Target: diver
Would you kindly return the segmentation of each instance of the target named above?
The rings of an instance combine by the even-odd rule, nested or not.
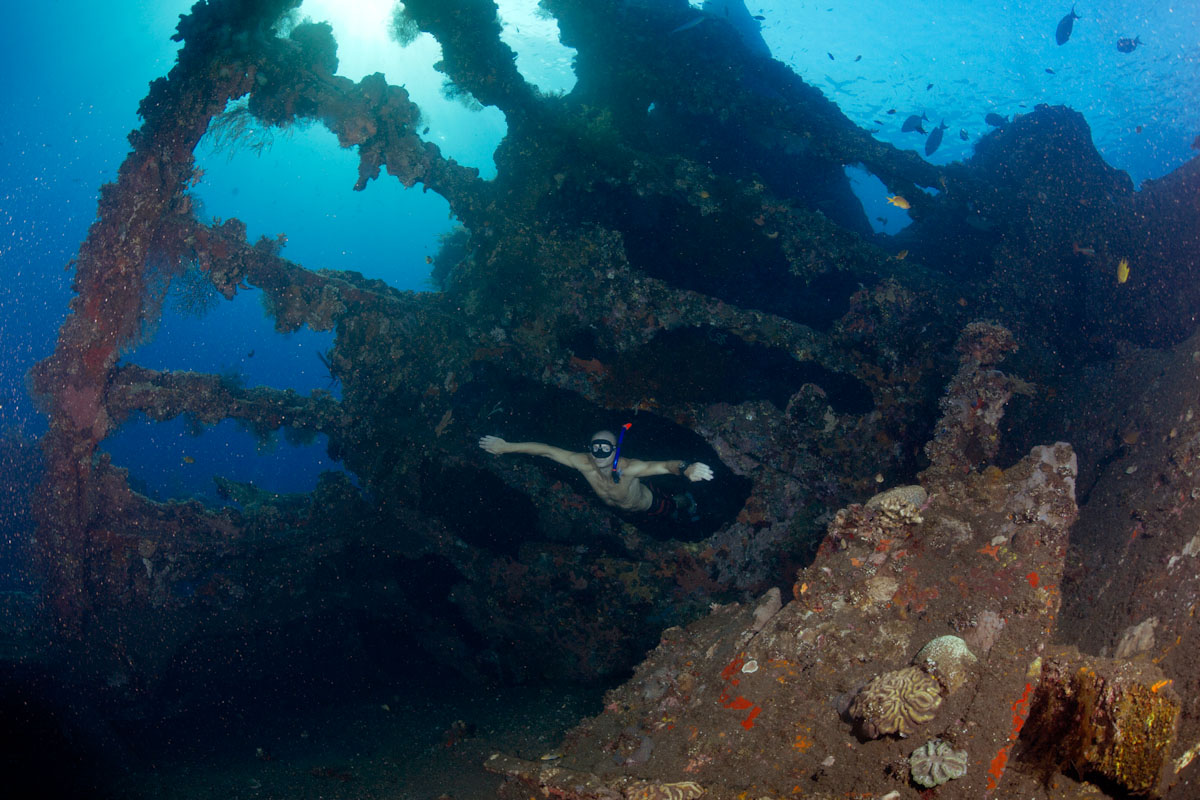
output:
[[[546,457],[562,465],[574,468],[582,474],[600,499],[608,505],[624,511],[642,514],[649,518],[697,522],[698,518],[696,503],[690,492],[672,495],[651,483],[643,483],[641,479],[661,475],[680,475],[693,482],[713,479],[714,473],[706,463],[679,460],[661,461],[643,461],[619,455],[619,440],[612,431],[602,430],[592,435],[587,452],[573,452],[538,442],[508,442],[499,437],[488,435],[480,438],[479,447],[494,455],[519,453]]]

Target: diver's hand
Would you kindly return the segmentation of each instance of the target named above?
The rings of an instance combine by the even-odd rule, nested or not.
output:
[[[712,480],[714,476],[712,469],[706,464],[702,462],[694,462],[685,470],[684,474],[690,481],[695,482],[703,480]]]
[[[505,452],[504,446],[508,444],[504,439],[491,435],[485,435],[478,440],[479,447],[491,454],[495,455],[499,455]]]

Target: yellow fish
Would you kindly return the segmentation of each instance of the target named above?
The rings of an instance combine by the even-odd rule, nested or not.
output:
[[[188,464],[195,464],[195,458],[187,455],[182,457],[183,463]]]
[[[887,202],[907,211],[911,207],[908,201],[901,195],[887,197]]]
[[[1119,284],[1123,284],[1129,279],[1130,272],[1129,262],[1127,258],[1121,258],[1118,264],[1117,271],[1117,280]]]
[[[908,250],[906,249],[898,252],[894,257],[898,260],[904,260],[908,254]]]

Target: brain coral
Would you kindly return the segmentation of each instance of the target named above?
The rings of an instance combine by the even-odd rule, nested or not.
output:
[[[685,782],[665,783],[660,784],[643,782],[634,785],[626,789],[624,793],[627,800],[693,800],[704,794],[704,789],[697,783],[690,781]]]
[[[896,733],[902,737],[909,735],[915,727],[932,719],[942,701],[941,688],[938,681],[917,667],[912,666],[878,676],[865,685],[854,698],[849,707],[849,714],[857,722],[862,733],[870,739]]]
[[[964,776],[968,767],[968,753],[964,751],[954,750],[950,744],[940,739],[933,739],[916,749],[909,757],[910,770],[913,781],[922,786],[931,788]]]

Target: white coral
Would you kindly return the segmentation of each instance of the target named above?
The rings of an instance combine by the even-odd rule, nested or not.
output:
[[[907,524],[920,524],[923,520],[919,512],[928,499],[928,495],[925,489],[918,485],[906,485],[896,487],[875,495],[866,502],[865,507],[878,513],[885,525],[892,527]]]
[[[950,744],[940,739],[933,739],[916,749],[909,758],[911,776],[914,782],[924,787],[931,788],[966,775],[968,765],[968,752],[954,749]]]

